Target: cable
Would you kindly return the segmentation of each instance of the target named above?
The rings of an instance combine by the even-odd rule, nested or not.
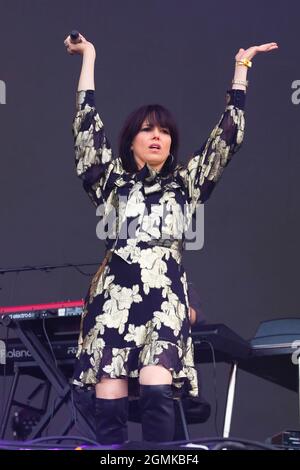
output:
[[[50,349],[51,353],[52,356],[55,363],[56,368],[58,368],[57,360],[56,359],[53,348],[46,329],[46,320],[44,317],[42,323],[43,327],[43,331]],[[52,406],[51,420],[53,420],[54,415],[55,411],[55,403],[56,399],[55,397]],[[46,433],[48,433],[48,428],[50,423],[50,419],[46,427]]]
[[[209,442],[215,442],[219,443],[214,446],[211,450],[219,450],[223,448],[228,448],[232,445],[237,444],[241,444],[247,446],[251,446],[262,449],[267,450],[281,450],[276,446],[275,446],[246,439],[235,438],[229,437],[231,438],[208,438],[196,440],[193,440],[194,443],[197,443],[198,441],[202,443]],[[221,447],[219,446],[222,445]],[[249,449],[244,449],[247,450]]]
[[[76,265],[72,266],[73,268],[81,274],[87,276],[91,276],[95,274],[95,272],[90,273],[86,273],[78,268],[78,266],[74,266]],[[98,266],[100,264],[98,263],[96,264],[94,264]]]
[[[75,407],[74,398],[73,389],[71,385],[70,390],[71,401],[72,413],[72,417],[74,422],[74,426],[77,426],[77,411]]]
[[[56,368],[58,368],[58,366],[56,358],[53,350],[52,345],[47,332],[46,327],[46,319],[44,318],[42,319],[43,331],[45,336],[51,352],[51,354],[55,363]]]
[[[0,268],[0,274],[4,275],[5,274],[14,273],[18,274],[22,272],[41,271],[48,273],[53,270],[58,269],[73,268],[82,275],[90,277],[94,275],[95,271],[88,273],[78,268],[84,266],[99,266],[99,261],[94,263],[81,263],[77,264],[71,263],[67,263],[59,265],[46,265],[34,266],[28,265],[12,268]],[[1,286],[0,290],[2,290]]]
[[[208,450],[220,450],[224,449],[241,450],[250,450],[249,447],[265,450],[282,450],[280,446],[277,446],[259,442],[246,439],[242,438],[237,438],[231,437],[227,438],[213,437],[206,438],[201,438],[191,439],[187,441],[176,441],[172,442],[172,446],[176,446],[176,447],[189,445],[187,447],[192,448],[193,444],[197,445],[198,444],[203,445],[217,443],[212,447],[208,448]],[[205,450],[204,448],[199,450]]]
[[[219,443],[214,446],[211,450],[216,450],[214,451],[223,450],[249,450],[246,445],[242,443],[229,440],[230,441],[226,441],[226,443],[222,442]]]
[[[219,436],[218,425],[217,421],[218,409],[217,387],[217,379],[216,362],[214,348],[212,343],[208,340],[200,340],[199,344],[203,343],[207,343],[209,346],[211,350],[212,355],[213,367],[213,382],[214,386],[215,404],[215,408],[214,423],[216,434],[218,436]]]
[[[26,444],[40,444],[48,441],[63,440],[76,440],[94,445],[100,446],[99,445],[99,443],[92,439],[86,437],[80,436],[50,436],[48,437],[43,437],[35,439],[30,441],[26,441]]]
[[[107,447],[102,446],[94,440],[80,436],[48,436],[50,437],[41,438],[41,442],[39,439],[28,441],[0,441],[0,449],[15,450],[53,450],[54,446],[56,450],[75,450],[74,446],[78,447],[89,444],[89,445],[93,446],[93,450],[96,449],[107,449]],[[62,441],[65,440],[73,440],[76,444],[63,445],[56,443],[52,443],[47,444],[47,441]]]
[[[218,438],[213,437],[209,438],[204,438],[194,439],[191,441],[178,441],[166,444],[159,443],[161,450],[169,449],[176,446],[177,450],[180,446],[184,447],[188,446],[191,450],[193,447],[193,443],[196,446],[202,445],[202,448],[197,447],[197,450],[248,450],[284,450],[280,446],[276,446],[245,439],[233,438]],[[52,436],[39,438],[28,441],[12,441],[0,441],[0,449],[6,448],[13,449],[20,448],[33,449],[53,449],[54,445],[56,449],[70,449],[74,450],[74,446],[63,446],[59,444],[49,444],[52,441],[79,441],[80,443],[89,444],[99,449],[104,448],[99,443],[89,438],[74,435],[76,436]],[[116,447],[120,447],[117,444]]]
[[[48,272],[52,270],[59,269],[69,268],[73,268],[77,270],[82,274],[88,276],[94,274],[92,273],[86,273],[80,270],[79,271],[79,267],[84,266],[98,266],[100,262],[97,262],[93,263],[80,263],[76,264],[72,263],[68,263],[53,265],[39,265],[33,266],[29,265],[12,268],[0,268],[0,274],[15,273],[19,274],[20,272],[31,271],[44,271]]]

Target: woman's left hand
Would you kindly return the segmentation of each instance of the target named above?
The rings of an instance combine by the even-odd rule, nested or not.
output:
[[[252,60],[252,59],[257,53],[262,52],[268,52],[278,48],[278,46],[276,42],[273,42],[269,43],[263,44],[259,46],[253,46],[245,50],[241,48],[238,52],[235,57],[236,62],[237,61],[245,59]]]

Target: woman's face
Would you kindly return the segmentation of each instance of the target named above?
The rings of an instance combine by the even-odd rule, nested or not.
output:
[[[170,153],[171,139],[169,129],[158,126],[151,126],[146,118],[145,118],[140,130],[134,138],[132,142],[131,150],[133,151],[134,157],[139,169],[140,169],[147,163],[158,172],[159,172]]]

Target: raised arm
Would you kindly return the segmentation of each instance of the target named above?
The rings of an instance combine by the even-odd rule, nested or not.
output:
[[[82,55],[82,64],[76,99],[76,114],[73,123],[73,131],[75,151],[75,161],[77,174],[83,182],[83,187],[87,192],[95,206],[106,202],[115,181],[121,173],[122,169],[119,165],[119,160],[114,160],[110,144],[106,136],[103,124],[97,111],[95,105],[95,96],[94,69],[96,54],[93,44],[89,42],[81,35],[79,35],[79,42],[75,44],[71,42],[70,36],[67,37],[64,43],[69,54],[78,54]]]
[[[218,122],[201,148],[195,152],[188,162],[187,166],[180,171],[188,191],[189,201],[192,205],[194,212],[197,202],[203,203],[207,200],[220,177],[224,169],[228,164],[232,156],[240,147],[243,141],[245,124],[244,115],[245,97],[247,85],[247,74],[248,68],[252,65],[251,60],[258,52],[266,52],[277,48],[277,43],[269,43],[259,46],[254,46],[246,50],[240,49],[235,57],[235,65],[234,76],[232,82],[232,88],[227,92],[226,99],[226,107]]]
[[[241,90],[228,90],[226,97],[227,104],[218,122],[201,148],[195,152],[188,162],[186,168],[182,173],[188,193],[189,201],[193,206],[193,212],[197,202],[203,203],[207,200],[225,168],[229,162],[232,156],[240,147],[242,143],[244,135],[244,116],[245,92]]]

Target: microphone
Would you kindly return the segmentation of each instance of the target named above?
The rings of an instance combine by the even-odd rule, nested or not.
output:
[[[73,44],[75,44],[81,42],[81,40],[79,36],[79,32],[76,30],[72,30],[70,34],[70,39]]]

